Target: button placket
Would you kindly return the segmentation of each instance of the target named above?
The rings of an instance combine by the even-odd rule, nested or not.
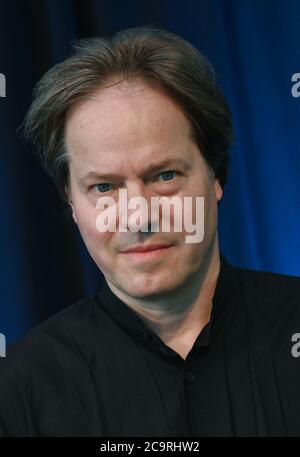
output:
[[[191,370],[186,370],[184,376],[185,380],[190,383],[194,383],[196,380],[196,374]]]

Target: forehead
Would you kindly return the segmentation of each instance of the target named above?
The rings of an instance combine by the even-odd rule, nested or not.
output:
[[[164,93],[141,82],[133,84],[124,82],[111,87],[98,90],[88,101],[80,101],[69,109],[66,118],[65,132],[67,148],[71,156],[71,160],[96,166],[99,160],[105,164],[117,162],[124,165],[131,160],[143,162],[155,159],[164,158],[168,155],[173,156],[183,155],[192,141],[190,123],[178,105]]]

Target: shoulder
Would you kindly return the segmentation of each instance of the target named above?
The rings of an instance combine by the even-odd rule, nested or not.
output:
[[[249,270],[239,268],[235,269],[240,287],[241,298],[239,302],[238,318],[242,321],[245,316],[246,326],[241,326],[247,345],[247,354],[255,388],[260,402],[264,405],[272,405],[273,410],[278,412],[271,420],[279,423],[281,416],[285,423],[289,434],[299,434],[298,420],[300,409],[299,395],[300,375],[300,277],[269,272]],[[239,321],[235,321],[235,325],[239,325]]]
[[[248,296],[255,300],[253,304],[254,307],[256,303],[259,307],[263,303],[266,308],[272,307],[270,308],[275,311],[278,307],[281,308],[283,304],[287,309],[290,305],[292,307],[300,301],[300,277],[294,276],[271,272],[233,267],[237,278],[246,296]]]
[[[256,338],[260,335],[264,341],[268,338],[280,341],[282,337],[285,341],[290,341],[293,334],[300,332],[300,277],[277,273],[240,268],[233,267],[240,287],[241,301],[244,305],[248,318],[249,325],[256,334]]]
[[[82,299],[47,319],[30,330],[23,336],[15,342],[9,345],[7,349],[6,357],[0,359],[0,378],[4,383],[4,379],[12,375],[16,376],[20,373],[25,374],[31,374],[36,366],[43,365],[46,359],[49,364],[54,358],[63,360],[66,355],[74,350],[74,342],[80,334],[90,334],[96,304],[93,295]]]
[[[88,343],[89,339],[87,335],[92,333],[93,319],[96,304],[92,296],[77,302],[54,315],[35,327],[19,340],[9,346],[5,357],[0,359],[0,436],[36,436],[36,418],[41,418],[52,429],[57,433],[57,429],[64,426],[65,414],[57,416],[56,412],[59,408],[63,411],[68,411],[70,403],[70,381],[76,379],[77,373],[82,372],[82,348],[81,341]],[[72,421],[70,420],[66,427],[72,427]],[[55,418],[54,426],[51,421]]]

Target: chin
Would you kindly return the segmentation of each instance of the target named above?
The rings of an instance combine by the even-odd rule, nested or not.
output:
[[[130,288],[128,285],[124,284],[124,289],[128,295],[137,298],[147,297],[148,296],[159,295],[170,292],[176,288],[180,283],[178,278],[168,278],[168,281],[164,278],[146,278],[140,279],[137,274],[136,282],[131,280]]]

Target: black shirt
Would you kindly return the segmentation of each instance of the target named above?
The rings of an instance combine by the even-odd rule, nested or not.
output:
[[[76,303],[37,326],[23,338],[8,348],[7,357],[0,359],[0,436],[143,436],[147,437],[170,436],[300,436],[300,358],[297,349],[297,336],[300,332],[300,278],[231,267],[221,253],[221,267],[214,296],[210,322],[202,330],[185,360],[165,343],[143,323],[136,313],[112,293],[104,280],[100,293]]]

